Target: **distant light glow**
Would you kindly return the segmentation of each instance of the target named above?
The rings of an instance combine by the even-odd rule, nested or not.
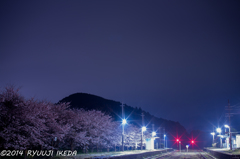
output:
[[[165,137],[166,137],[165,133],[164,136]]]
[[[216,135],[219,136],[220,138],[224,138],[224,135]]]
[[[216,131],[219,133],[221,133],[221,128],[217,128]]]
[[[211,135],[215,135],[214,131],[213,133],[212,131]]]
[[[194,143],[194,140],[190,141],[193,143]]]
[[[144,127],[146,126],[142,127],[142,131],[146,131],[146,127]]]
[[[156,134],[156,132],[152,132],[152,133],[153,138]]]
[[[223,125],[227,128],[231,128],[227,125]]]
[[[177,139],[177,143],[179,140],[180,139]]]
[[[122,122],[123,126],[124,125],[127,123],[126,119],[123,119]]]

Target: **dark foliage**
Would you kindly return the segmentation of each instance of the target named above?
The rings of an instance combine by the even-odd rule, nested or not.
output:
[[[166,136],[167,134],[168,146],[175,147],[178,145],[175,142],[175,138],[179,137],[183,140],[188,140],[188,135],[185,128],[177,122],[156,117],[145,111],[140,108],[134,108],[125,104],[124,105],[125,118],[127,118],[128,122],[136,125],[140,128],[142,125],[142,119],[141,114],[143,111],[144,115],[144,123],[147,127],[148,131],[152,132],[152,124],[154,124],[155,130],[156,131],[157,130],[158,137],[160,137],[161,138],[157,139],[158,145],[162,145],[163,140],[164,128]],[[71,108],[75,108],[78,109],[82,108],[86,110],[99,110],[108,114],[113,117],[114,120],[117,121],[121,122],[122,112],[122,106],[121,108],[122,103],[116,101],[105,99],[101,97],[89,94],[83,93],[76,93],[66,97],[59,101],[59,103],[64,102],[69,102],[71,106]]]

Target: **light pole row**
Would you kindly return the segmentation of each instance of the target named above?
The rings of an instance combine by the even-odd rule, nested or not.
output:
[[[124,125],[127,124],[127,121],[124,116],[124,107],[123,109],[124,105],[122,103],[122,151],[124,151]],[[143,135],[145,130],[146,132],[146,128],[147,127],[143,126],[141,130],[142,134],[141,137],[141,150],[143,150]],[[144,116],[143,112],[141,116],[142,116],[142,125],[144,125]],[[157,133],[153,131],[152,133],[152,137],[154,137],[156,134]],[[166,135],[164,135],[164,149],[165,147],[165,139]]]
[[[127,122],[126,119],[123,119],[122,122],[122,151],[124,151],[124,125],[128,123]],[[146,128],[144,125],[141,130],[142,133],[141,138],[141,150],[143,150],[143,134],[145,130],[146,132]],[[152,132],[152,137],[156,136],[156,132]],[[164,135],[164,147],[165,149],[165,145],[166,139],[165,141],[166,135]]]
[[[124,125],[127,124],[127,120],[125,119],[124,112],[124,106],[122,103],[122,151],[124,151]],[[143,146],[143,132],[146,131],[146,127],[144,126],[142,128],[141,143],[141,151],[143,148],[142,144]],[[144,116],[142,112],[142,124],[144,125],[143,116]],[[156,136],[156,133],[155,134]]]

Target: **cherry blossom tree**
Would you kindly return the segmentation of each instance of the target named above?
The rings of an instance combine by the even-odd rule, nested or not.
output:
[[[89,111],[86,111],[82,109],[75,109],[71,111],[74,112],[71,117],[73,118],[67,122],[71,123],[71,126],[69,131],[65,136],[64,141],[65,142],[60,145],[63,147],[71,147],[71,149],[76,148],[74,147],[82,148],[86,150],[90,148],[93,150],[95,148],[107,148],[109,149],[112,145],[112,138],[115,134],[115,126],[117,124],[113,122],[111,116],[107,115],[100,111],[93,110]]]
[[[0,121],[0,137],[3,142],[2,143],[2,147],[7,148],[11,147],[17,149],[24,149],[29,145],[29,141],[26,129],[29,129],[23,126],[25,121],[22,120],[22,114],[24,114],[25,106],[25,101],[23,97],[19,95],[18,90],[14,90],[13,86],[5,89],[0,95],[0,116],[1,120]]]
[[[110,145],[110,146],[114,148],[115,152],[116,150],[117,145],[119,147],[120,147],[122,143],[122,129],[121,124],[118,123],[120,122],[114,122],[113,125],[113,131],[111,135],[109,137],[110,142],[111,140]]]
[[[83,109],[81,113],[86,114],[81,116],[85,116],[86,117],[82,120],[86,121],[84,123],[85,130],[87,133],[88,140],[88,144],[87,146],[92,148],[93,151],[93,148],[105,147],[110,148],[107,146],[111,145],[111,141],[110,137],[114,132],[114,122],[112,122],[112,120],[111,116],[107,115],[100,111],[93,110],[89,111],[84,111]]]
[[[82,113],[85,111],[81,110],[76,109],[72,110],[68,110],[71,111],[71,116],[68,121],[71,125],[70,129],[69,130],[66,134],[64,138],[64,143],[61,144],[62,147],[67,148],[71,148],[71,150],[75,149],[77,147],[84,147],[84,145],[88,144],[88,137],[86,137],[86,122],[85,124],[86,113]]]
[[[41,102],[34,100],[35,99],[26,100],[19,94],[18,89],[14,89],[14,87],[7,87],[0,95],[0,116],[1,120],[0,125],[0,137],[3,142],[3,148],[26,149],[39,146],[43,148],[52,148],[51,140],[56,137],[61,140],[69,129],[71,125],[67,121],[69,116],[71,116],[67,110],[68,106],[67,104],[64,104],[57,106],[48,102],[41,101]]]
[[[141,128],[138,127],[132,124],[129,124],[126,130],[125,141],[125,145],[128,147],[134,147],[141,142]]]
[[[19,94],[19,90],[12,87],[8,87],[0,93],[0,139],[1,147],[8,149],[9,148],[25,150],[32,148],[50,149],[57,148],[70,148],[73,150],[76,148],[81,148],[87,150],[91,148],[93,152],[93,148],[106,148],[109,152],[109,149],[117,146],[121,146],[122,142],[122,131],[120,123],[112,120],[112,117],[100,111],[92,110],[86,111],[82,109],[70,109],[69,103],[61,103],[55,104],[45,101],[38,101],[33,98],[27,100]],[[128,124],[125,130],[125,146],[131,147],[141,142],[141,129],[131,124]],[[144,138],[147,138],[151,136],[149,132],[144,132]],[[57,139],[57,141],[53,140]]]

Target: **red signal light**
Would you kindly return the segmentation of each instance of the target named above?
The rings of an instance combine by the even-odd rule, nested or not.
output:
[[[177,143],[179,140],[180,139],[177,139]]]
[[[190,141],[193,143],[194,143],[194,140]]]

